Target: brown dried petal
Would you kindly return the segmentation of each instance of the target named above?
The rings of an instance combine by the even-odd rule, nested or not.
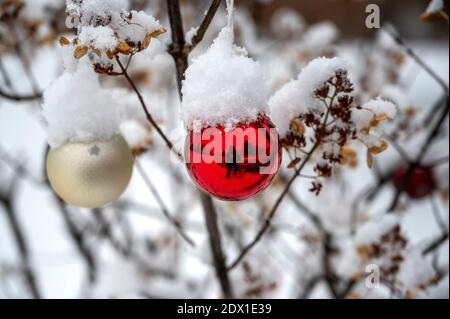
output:
[[[126,42],[122,42],[117,45],[116,50],[117,52],[125,55],[129,55],[131,52],[131,48]]]
[[[304,125],[299,119],[295,118],[290,122],[290,126],[289,127],[291,131],[299,135],[303,135],[305,132],[305,127]]]
[[[157,30],[152,32],[150,35],[151,37],[155,37],[155,38],[162,34],[166,32],[167,31],[163,28],[161,28]]]
[[[374,116],[371,121],[370,124],[371,127],[377,127],[380,122],[392,119],[388,116],[389,115],[383,113],[383,114],[378,115],[374,115]]]
[[[290,168],[294,168],[299,162],[300,164],[301,158],[296,158],[288,164],[287,168],[292,169]]]
[[[366,158],[368,168],[372,168],[373,164],[373,158],[372,153],[368,150],[367,149]]]
[[[68,39],[62,36],[61,38],[60,36],[59,42],[61,46],[69,45],[70,43]]]
[[[150,44],[152,37],[152,35],[151,34],[147,34],[144,39],[142,43],[142,45],[143,49],[147,49]]]
[[[379,146],[373,146],[369,148],[369,152],[372,154],[379,154],[385,151],[388,147],[388,146],[387,142],[383,141],[382,140]]]
[[[439,20],[442,19],[448,22],[449,21],[449,17],[445,11],[442,10],[440,11],[428,13],[427,12],[421,15],[420,19],[424,22],[434,22]]]
[[[110,60],[113,59],[115,55],[114,52],[110,51],[112,50],[107,50],[106,53],[107,56]]]
[[[83,46],[78,46],[75,48],[74,55],[75,58],[78,59],[82,58],[88,52],[88,48],[89,47],[81,45]]]

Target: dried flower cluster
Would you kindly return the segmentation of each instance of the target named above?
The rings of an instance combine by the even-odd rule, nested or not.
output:
[[[405,298],[411,298],[424,291],[431,285],[435,284],[437,275],[430,260],[425,257],[420,247],[413,246],[405,236],[400,225],[400,220],[392,216],[386,216],[380,219],[368,222],[361,226],[355,236],[352,249],[348,250],[344,255],[342,260],[341,269],[354,280],[358,281],[365,277],[366,272],[365,265],[376,265],[378,274],[382,284],[389,288],[393,294],[398,294]]]
[[[0,5],[0,21],[4,22],[5,21],[17,18],[21,9],[23,8],[24,4],[25,3],[21,0],[4,0]]]
[[[367,244],[360,245],[356,247],[359,258],[365,263],[368,264],[373,263],[379,265],[381,278],[388,283],[393,284],[400,269],[400,265],[405,260],[402,254],[407,245],[407,240],[401,232],[400,225],[396,224],[382,235],[378,241]]]
[[[94,0],[74,0],[67,4],[66,12],[77,29],[77,35],[70,41],[65,37],[60,37],[60,44],[64,46],[69,45],[73,46],[73,54],[76,59],[80,59],[88,53],[93,53],[94,67],[96,72],[109,74],[113,72],[113,60],[116,55],[121,54],[129,56],[148,48],[152,38],[156,37],[165,32],[165,29],[151,16],[141,11],[126,11],[126,4],[119,1],[115,1],[111,4],[105,5],[105,2]]]
[[[331,177],[335,165],[348,165],[354,168],[357,164],[357,153],[349,144],[355,139],[367,146],[367,166],[372,167],[372,156],[387,150],[388,144],[374,131],[380,123],[393,118],[396,109],[392,103],[380,100],[373,100],[361,106],[356,105],[352,92],[355,90],[346,70],[340,68],[325,82],[314,91],[314,98],[321,102],[318,107],[306,109],[291,120],[288,131],[282,139],[283,146],[289,149],[301,150],[306,153],[305,149],[311,145],[319,150],[322,156],[315,162],[314,169],[318,177]],[[322,190],[322,183],[316,179],[312,184],[311,191],[317,194]],[[297,156],[288,167],[293,168],[303,159]]]

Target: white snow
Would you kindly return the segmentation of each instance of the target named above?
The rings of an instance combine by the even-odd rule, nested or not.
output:
[[[72,74],[66,72],[52,83],[44,92],[43,114],[48,124],[48,141],[51,147],[55,148],[69,141],[85,142],[100,139],[108,139],[118,131],[118,119],[117,112],[118,106],[108,90],[101,87],[97,76],[92,69],[87,63],[80,63],[77,71]]]
[[[124,42],[137,44],[143,42],[146,36],[155,32],[164,30],[157,20],[152,16],[142,11],[127,11],[128,5],[128,0],[114,0],[110,1],[96,0],[86,0],[80,3],[73,0],[68,0],[66,9],[67,15],[81,18],[78,27],[79,44],[105,51],[116,47],[119,43]]]
[[[248,57],[245,49],[234,46],[233,42],[232,29],[224,28],[207,52],[196,59],[189,67],[186,72],[186,78],[183,84],[183,100],[181,114],[186,126],[191,128],[194,121],[201,121],[203,126],[213,126],[221,124],[229,124],[234,125],[240,122],[255,120],[258,114],[268,112],[268,89],[264,79],[262,68],[259,63]]]
[[[283,136],[288,132],[290,121],[296,116],[309,111],[323,111],[324,105],[314,96],[314,92],[329,79],[334,76],[335,72],[339,70],[345,70],[348,64],[343,60],[339,58],[333,58],[331,59],[322,57],[313,60],[302,70],[297,79],[290,82],[285,85],[278,91],[274,95],[269,101],[271,118],[277,126],[280,135]]]
[[[362,109],[356,109],[352,110],[352,121],[358,130],[366,129],[370,127],[370,123],[374,116],[386,115],[390,119],[392,119],[396,116],[397,110],[396,106],[391,102],[380,99],[382,98],[378,98],[369,101],[362,105]]]
[[[396,104],[398,107],[403,108],[410,107],[411,103],[410,99],[404,89],[398,85],[393,85],[389,84],[383,86],[381,93],[382,98],[386,99]]]
[[[113,12],[120,13],[128,9],[129,4],[129,0],[110,0],[106,1],[102,0],[85,0],[81,2],[74,0],[67,0],[67,14],[78,14],[81,19],[81,23],[84,25],[88,25],[92,23],[92,20],[98,17],[101,18],[106,18],[112,14]]]
[[[355,109],[357,110],[353,110],[351,115],[352,117],[352,121],[357,129],[361,130],[369,128],[370,124],[371,121],[374,115],[373,113],[368,110],[364,109],[359,109],[361,110]]]
[[[386,101],[380,98],[378,98],[369,101],[363,104],[361,108],[367,109],[374,113],[377,116],[381,115],[385,115],[392,119],[396,116],[397,112],[397,108],[396,107],[392,102]]]
[[[86,45],[90,45],[101,50],[111,50],[115,48],[117,44],[117,40],[114,32],[112,28],[101,26],[96,27],[90,26],[86,26],[81,29],[79,36],[79,41]]]
[[[401,265],[397,278],[403,288],[409,290],[413,292],[420,289],[420,288],[428,286],[436,275],[436,273],[430,260],[424,257],[422,251],[419,247],[412,247],[406,251],[404,258],[405,258]]]
[[[372,220],[362,225],[358,230],[355,236],[354,241],[357,247],[360,246],[364,246],[379,242],[382,236],[389,232],[400,223],[399,217],[392,215],[386,215],[381,218]]]
[[[192,40],[196,35],[198,31],[199,27],[193,27],[187,32],[186,33],[186,42],[189,46],[190,45],[192,44]]]
[[[120,126],[120,131],[122,135],[125,139],[131,148],[140,147],[144,145],[148,144],[151,135],[148,129],[145,128],[142,124],[137,121],[133,120],[129,120],[121,123]]]
[[[277,9],[273,15],[271,21],[271,29],[274,34],[279,37],[284,38],[288,36],[297,36],[301,34],[305,28],[305,23],[304,19],[296,10],[286,7],[282,7]]]
[[[444,6],[444,1],[442,0],[431,0],[426,10],[426,13],[433,13],[438,12],[442,10],[443,10]]]
[[[146,35],[158,31],[163,30],[162,26],[159,23],[155,18],[149,15],[142,11],[134,11],[134,10],[129,13],[133,16],[129,22],[130,23],[123,24],[119,19],[118,27],[113,27],[121,40],[130,41],[135,43],[142,42]]]
[[[339,36],[339,32],[336,26],[332,22],[326,21],[312,25],[308,28],[303,37],[303,41],[307,46],[308,50],[314,52],[321,52],[332,45],[336,41]]]

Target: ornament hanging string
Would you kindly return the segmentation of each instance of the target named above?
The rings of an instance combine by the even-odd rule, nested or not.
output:
[[[234,9],[234,0],[226,0],[227,10],[228,20],[227,27],[229,28],[231,35],[233,42],[234,40],[234,19],[233,15]]]

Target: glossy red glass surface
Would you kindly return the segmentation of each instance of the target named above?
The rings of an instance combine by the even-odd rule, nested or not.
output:
[[[222,127],[205,127],[199,132],[189,131],[185,144],[185,150],[186,166],[190,176],[197,186],[206,193],[223,200],[243,200],[255,195],[265,189],[270,183],[276,174],[280,166],[282,155],[282,150],[279,137],[274,125],[266,115],[260,115],[256,121],[238,125],[229,131]]]

